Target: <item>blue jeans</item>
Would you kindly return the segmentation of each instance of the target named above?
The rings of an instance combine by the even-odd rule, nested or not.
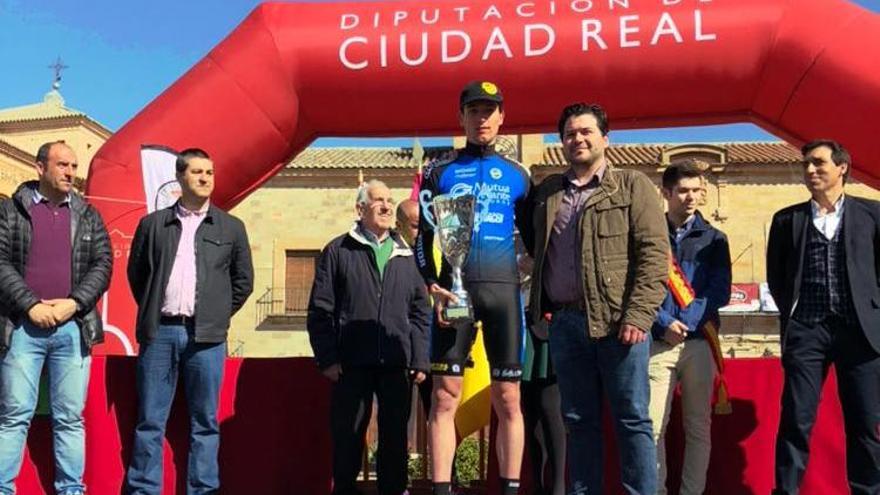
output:
[[[163,443],[167,420],[175,393],[179,373],[182,377],[190,422],[190,447],[188,461],[187,494],[218,493],[220,485],[218,459],[220,436],[217,410],[226,354],[226,343],[204,344],[195,342],[194,337],[183,325],[159,326],[157,337],[151,342],[141,345],[137,363],[138,417],[130,466],[127,473],[125,493],[158,494],[162,493],[163,471]]]
[[[571,494],[582,495],[603,494],[603,448],[601,415],[604,395],[609,401],[620,457],[622,486],[628,494],[653,495],[656,491],[657,470],[655,445],[649,411],[649,390],[648,369],[650,345],[650,332],[646,341],[635,345],[627,345],[620,342],[616,334],[597,339],[589,337],[585,315],[577,311],[565,310],[554,312],[549,332],[550,352],[560,389],[563,418],[568,431],[568,453]]]
[[[0,494],[6,495],[14,493],[14,481],[20,471],[27,432],[36,407],[41,373],[45,364],[47,370],[55,456],[55,491],[60,495],[82,493],[85,489],[83,481],[85,450],[85,433],[83,415],[90,368],[89,349],[83,344],[78,324],[70,321],[60,326],[44,330],[28,322],[14,329],[10,347],[0,358],[0,461]]]

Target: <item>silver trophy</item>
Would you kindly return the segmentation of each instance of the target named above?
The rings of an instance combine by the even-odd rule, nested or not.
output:
[[[433,198],[432,205],[439,241],[440,250],[444,257],[452,268],[452,286],[450,290],[457,298],[457,302],[450,301],[442,311],[443,318],[448,321],[473,319],[473,309],[468,292],[463,287],[462,269],[469,252],[474,224],[475,208],[475,197],[471,194],[454,197],[447,195],[441,195]]]

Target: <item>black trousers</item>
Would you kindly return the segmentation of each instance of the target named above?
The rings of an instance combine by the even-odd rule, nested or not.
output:
[[[850,489],[853,494],[875,495],[880,493],[880,396],[880,356],[869,344],[860,328],[846,325],[842,320],[832,317],[816,325],[804,325],[795,320],[789,320],[783,343],[782,362],[785,374],[780,423],[776,443],[775,494],[797,494],[806,469],[809,453],[809,438],[815,419],[821,391],[830,365],[834,363],[838,385],[838,393],[844,417],[846,438],[846,467]]]
[[[521,400],[525,426],[526,445],[532,470],[532,476],[534,489],[531,493],[541,495],[565,495],[565,465],[566,458],[565,427],[561,411],[561,401],[558,383],[554,377],[548,379],[535,379],[521,382]],[[545,467],[549,464],[550,469],[549,476],[545,476]]]
[[[331,400],[331,430],[333,445],[333,463],[334,495],[356,494],[355,483],[361,468],[365,435],[371,415],[374,393],[378,403],[378,441],[377,460],[378,494],[383,495],[401,495],[407,488],[407,423],[409,419],[411,406],[411,383],[408,370],[400,368],[370,367],[346,367],[337,383],[333,385]]]

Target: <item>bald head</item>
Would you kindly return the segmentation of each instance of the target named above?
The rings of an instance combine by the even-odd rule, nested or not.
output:
[[[411,199],[407,199],[399,203],[396,213],[396,229],[404,238],[408,244],[413,245],[418,232],[419,210],[419,206],[417,202]]]
[[[73,150],[61,140],[44,144],[38,149],[35,166],[39,179],[39,192],[51,202],[57,204],[67,198],[71,191],[75,180],[78,165],[76,156]]]

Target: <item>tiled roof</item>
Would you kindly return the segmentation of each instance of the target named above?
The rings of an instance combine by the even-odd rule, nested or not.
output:
[[[417,166],[413,159],[413,148],[360,148],[309,148],[305,150],[287,165],[286,170],[305,169],[336,169],[351,168],[374,169],[409,169]],[[796,163],[800,161],[801,155],[796,148],[784,142],[756,142],[752,143],[724,143],[711,145],[726,150],[728,164]],[[626,144],[610,146],[607,153],[610,162],[616,166],[652,165],[661,163],[661,156],[664,150],[683,146],[678,144]],[[542,162],[525,165],[550,166],[562,166],[566,164],[560,144],[545,144]],[[426,147],[424,164],[450,151],[452,147]]]
[[[637,145],[612,145],[607,149],[606,157],[610,163],[616,166],[660,163],[660,155],[665,145],[642,144]],[[545,146],[542,163],[534,164],[541,166],[565,166],[567,163],[560,144],[551,144]]]
[[[802,156],[798,148],[784,142],[778,142],[776,143],[732,143],[724,146],[728,149],[728,163],[798,163],[802,161]]]
[[[286,169],[331,169],[354,168],[374,169],[395,168],[414,168],[418,166],[413,157],[413,148],[396,148],[344,147],[322,148],[309,147],[287,165]],[[452,147],[424,147],[424,157],[422,166],[450,151]]]
[[[709,146],[720,148],[726,152],[728,164],[797,163],[801,161],[801,155],[798,149],[786,142],[751,142],[749,143],[716,143]],[[661,164],[662,151],[689,145],[673,144],[627,144],[623,145],[610,145],[606,155],[609,161],[616,166]],[[546,145],[543,157],[543,163],[536,165],[547,166],[565,166],[566,162],[560,144]]]
[[[78,110],[71,109],[64,106],[64,99],[58,91],[53,90],[46,94],[43,101],[39,103],[16,107],[9,108],[0,110],[0,122],[14,122],[49,119],[64,117],[87,116]]]

